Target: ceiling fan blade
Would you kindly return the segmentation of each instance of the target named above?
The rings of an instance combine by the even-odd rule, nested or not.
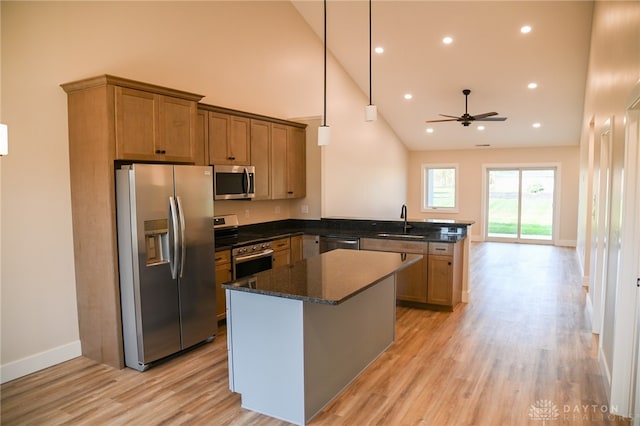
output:
[[[424,121],[427,123],[444,122],[453,121],[457,121],[460,119],[458,118],[453,118],[451,119],[446,119],[434,120],[430,120]]]
[[[463,117],[461,117],[455,116],[443,114],[437,114],[443,117],[449,117],[447,118],[458,119]]]
[[[474,121],[503,121],[507,120],[507,117],[489,117],[485,118],[477,119]]]
[[[489,112],[487,113],[479,114],[472,116],[473,119],[478,120],[497,115],[499,114],[496,112]]]

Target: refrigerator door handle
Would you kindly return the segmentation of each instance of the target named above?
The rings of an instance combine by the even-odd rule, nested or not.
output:
[[[182,205],[182,201],[180,196],[176,196],[178,210],[178,214],[180,226],[180,264],[179,277],[182,278],[185,263],[186,255],[186,230],[184,214],[184,210]]]
[[[173,251],[170,255],[169,261],[170,265],[171,275],[173,279],[177,279],[177,275],[179,248],[179,235],[178,222],[177,209],[176,202],[173,196],[169,196],[169,205],[171,225],[171,229],[173,240]]]

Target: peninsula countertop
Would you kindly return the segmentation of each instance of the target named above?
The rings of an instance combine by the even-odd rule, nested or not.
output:
[[[385,278],[421,259],[423,255],[411,254],[337,249],[295,263],[291,265],[286,265],[245,277],[222,285],[224,289],[242,291],[299,300],[308,302],[337,305],[370,287]]]

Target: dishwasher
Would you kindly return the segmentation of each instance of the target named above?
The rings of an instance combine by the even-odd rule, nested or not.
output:
[[[351,237],[340,237],[320,236],[319,241],[320,249],[320,253],[324,253],[336,249],[348,249],[359,250],[359,239]]]

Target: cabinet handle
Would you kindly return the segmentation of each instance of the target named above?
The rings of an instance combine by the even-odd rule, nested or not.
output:
[[[237,159],[233,156],[230,156],[229,155],[228,160],[234,160]]]
[[[293,191],[289,191],[286,193],[290,194],[293,194]]]
[[[448,265],[450,266],[453,264],[450,262],[448,262]]]
[[[166,150],[162,150],[158,149],[154,152],[157,154],[166,154]]]

